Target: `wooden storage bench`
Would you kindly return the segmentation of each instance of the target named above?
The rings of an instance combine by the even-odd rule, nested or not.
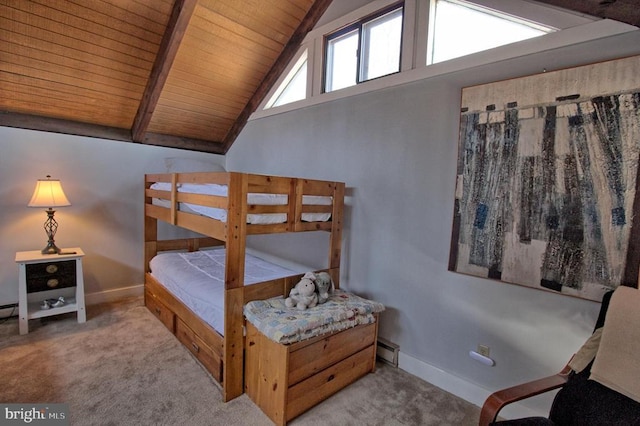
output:
[[[375,352],[378,322],[376,314],[376,321],[371,324],[362,325],[290,344],[280,344],[263,335],[253,324],[247,321],[247,333],[245,341],[245,393],[278,425],[284,425],[289,421],[368,373],[375,371]]]

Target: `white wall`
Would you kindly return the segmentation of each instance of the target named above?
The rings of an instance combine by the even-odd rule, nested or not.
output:
[[[599,307],[598,303],[454,273],[447,270],[450,243],[456,167],[460,97],[462,87],[542,72],[543,67],[550,70],[640,53],[640,30],[629,34],[559,49],[440,76],[251,121],[227,155],[227,169],[345,181],[348,193],[343,250],[343,287],[384,303],[388,309],[381,316],[380,335],[400,345],[402,367],[480,405],[490,391],[557,372],[591,333]],[[468,353],[479,344],[489,345],[496,367],[487,367],[469,358]],[[543,397],[520,407],[521,411],[547,414],[549,397]],[[251,242],[260,248],[271,241],[272,237],[262,237]],[[303,243],[295,243],[291,256],[299,256]]]
[[[46,216],[44,209],[27,207],[37,179],[45,178],[47,174],[61,180],[64,190],[72,205],[58,209],[55,216],[59,226],[55,241],[59,247],[80,246],[86,254],[84,261],[85,281],[88,302],[95,302],[128,294],[132,291],[141,294],[141,288],[127,289],[143,283],[142,263],[143,258],[143,174],[166,171],[165,158],[197,158],[211,163],[224,164],[223,156],[90,138],[42,132],[0,127],[0,273],[0,306],[18,302],[18,272],[14,260],[16,251],[42,249],[48,241],[43,226]]]

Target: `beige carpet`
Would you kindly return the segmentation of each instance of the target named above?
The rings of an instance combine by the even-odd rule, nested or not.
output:
[[[74,313],[30,321],[30,334],[23,336],[18,335],[18,321],[14,317],[0,325],[0,369],[2,380],[0,403],[69,403],[72,425],[271,425],[270,420],[244,395],[226,404],[222,402],[219,387],[191,355],[144,307],[140,298],[123,302],[89,307],[86,324],[77,324]],[[379,363],[376,372],[368,375],[289,423],[294,425],[476,425],[479,413],[478,407],[451,395],[401,370]]]

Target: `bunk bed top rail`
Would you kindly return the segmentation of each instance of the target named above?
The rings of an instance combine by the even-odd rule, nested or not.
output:
[[[184,228],[224,241],[228,238],[225,222],[237,220],[246,226],[245,235],[293,232],[318,231],[334,232],[337,218],[341,218],[343,212],[344,184],[340,182],[229,172],[199,172],[191,173],[145,174],[145,215]]]

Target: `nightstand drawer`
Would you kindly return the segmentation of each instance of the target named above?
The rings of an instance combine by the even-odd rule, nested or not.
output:
[[[27,293],[31,293],[51,290],[76,286],[77,281],[76,272],[76,260],[70,260],[68,261],[63,261],[29,264],[25,265],[26,273]]]

